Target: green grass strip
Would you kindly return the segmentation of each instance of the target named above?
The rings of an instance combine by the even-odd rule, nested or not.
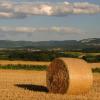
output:
[[[100,68],[96,68],[91,70],[93,71],[91,72],[96,73],[100,73]]]
[[[36,65],[32,66],[34,65],[9,65],[5,66],[0,66],[0,69],[5,69],[18,70],[30,70],[43,71],[47,70],[47,66]]]

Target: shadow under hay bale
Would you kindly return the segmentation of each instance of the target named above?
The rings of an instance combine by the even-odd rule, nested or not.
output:
[[[64,93],[71,94],[79,94],[87,92],[91,87],[93,82],[92,73],[91,68],[88,63],[81,59],[71,58],[58,58],[56,59],[52,62],[51,63],[48,68],[47,71],[47,77],[46,75],[47,81],[47,85],[49,92],[53,93],[57,93],[66,94]]]
[[[23,88],[27,90],[35,91],[42,92],[48,92],[48,91],[47,87],[39,85],[26,84],[16,84],[14,85],[20,88]]]

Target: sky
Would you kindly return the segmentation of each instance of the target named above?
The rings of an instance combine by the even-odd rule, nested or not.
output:
[[[13,40],[17,41],[21,40],[30,41],[41,41],[60,40],[79,40],[89,38],[100,38],[100,0],[0,0],[0,40]]]

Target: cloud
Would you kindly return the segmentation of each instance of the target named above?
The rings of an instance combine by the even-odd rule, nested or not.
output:
[[[13,13],[4,12],[0,12],[0,18],[10,18],[14,16]]]
[[[48,31],[51,35],[52,31],[54,33],[67,34],[83,34],[83,33],[80,29],[71,27],[59,27],[53,26],[55,27],[48,27],[50,28],[46,27],[37,27],[39,28],[31,27],[14,27],[4,26],[0,26],[0,32],[5,33],[10,33],[10,32],[14,34],[15,33],[30,33],[43,32],[48,33]]]
[[[95,14],[100,13],[100,5],[98,5],[86,2],[76,2],[72,3],[68,2],[58,3],[41,3],[29,2],[25,3],[27,2],[22,2],[4,1],[5,2],[0,2],[0,18],[24,18],[30,16],[38,15],[53,16],[65,16],[71,14]]]

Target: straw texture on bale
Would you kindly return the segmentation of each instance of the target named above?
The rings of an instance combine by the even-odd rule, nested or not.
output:
[[[53,93],[57,93],[66,94],[64,93],[71,94],[79,94],[87,92],[91,87],[93,82],[92,75],[91,67],[90,67],[88,63],[83,60],[74,58],[58,58],[56,59],[52,62],[51,63],[48,68],[47,73],[47,77],[46,75],[47,81],[47,85],[49,92]]]

